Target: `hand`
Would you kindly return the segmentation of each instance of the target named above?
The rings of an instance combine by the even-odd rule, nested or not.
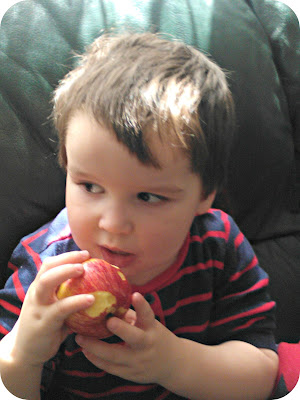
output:
[[[11,355],[17,363],[23,362],[35,366],[41,365],[56,354],[60,345],[70,332],[64,324],[64,320],[72,313],[88,307],[93,303],[94,297],[90,295],[79,295],[70,297],[60,300],[57,299],[56,292],[59,285],[67,279],[80,276],[83,272],[83,267],[81,263],[89,258],[89,254],[86,250],[81,252],[71,252],[49,258],[45,260],[35,279],[29,288],[24,301],[19,319],[10,334],[10,343],[13,343]]]
[[[172,372],[173,363],[176,356],[176,349],[178,349],[180,339],[159,322],[155,318],[153,311],[142,295],[138,293],[134,293],[132,297],[132,303],[135,309],[135,316],[132,310],[126,315],[124,320],[114,317],[110,318],[107,323],[108,329],[113,333],[123,339],[125,343],[111,344],[95,339],[77,335],[76,340],[81,347],[88,360],[98,367],[111,374],[116,375],[125,379],[140,383],[157,383],[163,385],[165,379],[169,379]]]

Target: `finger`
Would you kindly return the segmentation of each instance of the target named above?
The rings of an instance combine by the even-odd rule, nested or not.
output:
[[[98,358],[106,362],[115,364],[124,365],[128,363],[128,358],[130,353],[130,349],[123,344],[119,343],[115,344],[110,344],[106,342],[92,338],[80,335],[77,335],[75,339],[78,345],[82,347],[84,354],[94,355],[94,360]]]
[[[70,315],[74,313],[85,309],[91,306],[95,300],[95,296],[88,294],[81,294],[65,298],[56,302],[53,308],[52,313],[56,315],[50,316],[59,321],[63,321]]]
[[[154,312],[153,311],[149,304],[146,300],[140,293],[136,292],[132,294],[132,304],[135,310],[136,314],[136,326],[144,330],[148,329],[149,328],[153,325],[155,318]]]
[[[139,349],[144,348],[146,344],[145,339],[145,331],[138,327],[127,323],[127,322],[116,317],[111,317],[107,322],[107,327],[112,333],[120,338],[131,348]]]
[[[130,373],[131,369],[127,364],[113,363],[109,361],[103,360],[104,359],[98,357],[92,353],[83,350],[83,353],[87,359],[99,369],[103,370],[111,375],[118,376],[124,379],[131,380],[133,380]]]
[[[136,292],[132,296],[132,303],[136,311],[128,314],[129,318],[134,318],[134,324],[132,319],[130,322],[126,321],[126,316],[123,320],[116,317],[110,318],[107,322],[107,327],[111,332],[119,337],[131,347],[138,348],[143,348],[145,345],[145,331],[153,326],[155,322],[155,316],[153,311],[148,303],[141,294]]]
[[[43,262],[43,263],[37,276],[41,275],[46,271],[60,265],[68,264],[81,263],[87,260],[90,256],[88,251],[84,250],[85,251],[74,251],[65,253],[55,256],[46,258]]]
[[[84,269],[82,264],[69,264],[65,265],[61,265],[51,269],[45,272],[36,280],[35,284],[35,293],[38,301],[42,304],[51,304],[56,300],[55,293],[59,285],[68,279],[78,277],[83,274]]]
[[[137,317],[136,316],[136,312],[134,310],[130,309],[126,312],[126,313],[123,318],[127,323],[131,325],[135,325]]]

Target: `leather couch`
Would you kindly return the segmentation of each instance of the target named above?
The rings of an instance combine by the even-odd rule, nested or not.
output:
[[[64,206],[65,175],[56,162],[57,138],[49,117],[51,110],[51,92],[58,82],[76,63],[74,52],[80,53],[104,29],[165,32],[207,52],[222,67],[228,71],[230,85],[236,102],[237,126],[231,157],[227,189],[216,198],[215,205],[231,214],[252,244],[263,268],[269,273],[272,298],[277,301],[277,341],[294,342],[300,341],[300,275],[300,159],[299,70],[300,42],[299,23],[294,13],[285,5],[275,0],[80,0],[25,0],[14,5],[2,19],[0,35],[0,287],[5,281],[10,253],[21,238],[55,216]]]

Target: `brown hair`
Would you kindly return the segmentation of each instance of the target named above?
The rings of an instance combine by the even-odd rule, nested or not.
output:
[[[177,40],[167,40],[157,34],[143,33],[139,34],[103,35],[96,39],[81,58],[79,66],[68,74],[55,90],[53,116],[60,140],[59,158],[62,166],[67,167],[65,145],[66,135],[69,121],[76,111],[83,110],[87,112],[100,123],[112,129],[118,140],[126,146],[143,163],[160,167],[147,143],[148,133],[157,134],[163,141],[182,148],[189,158],[192,171],[200,175],[206,196],[223,186],[234,123],[234,109],[231,95],[224,72],[203,53]]]

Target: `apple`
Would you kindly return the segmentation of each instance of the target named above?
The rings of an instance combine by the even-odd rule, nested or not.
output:
[[[81,294],[92,294],[95,298],[94,303],[88,308],[72,314],[66,319],[65,324],[74,332],[87,336],[96,337],[102,339],[113,335],[106,327],[106,323],[108,315],[113,315],[122,318],[129,308],[131,303],[131,288],[129,283],[124,275],[118,267],[110,264],[102,259],[91,258],[83,263],[84,271],[80,277],[68,279],[59,286],[57,293],[57,298],[62,299],[71,296]]]

